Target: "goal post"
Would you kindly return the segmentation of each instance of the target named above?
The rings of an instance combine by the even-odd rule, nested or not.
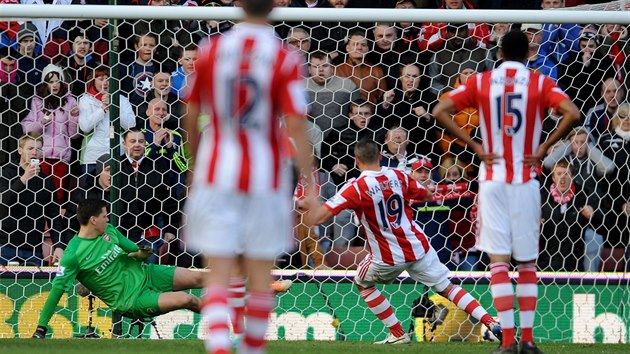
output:
[[[411,21],[419,23],[428,22],[450,22],[454,23],[481,22],[493,23],[497,21],[519,23],[584,23],[617,24],[630,22],[630,13],[621,4],[618,8],[612,7],[605,9],[591,11],[584,9],[543,11],[539,10],[479,10],[475,11],[465,10],[415,9],[407,10],[385,9],[364,9],[354,8],[350,9],[316,8],[306,11],[302,8],[277,8],[269,15],[272,21],[330,21],[339,22],[343,21],[364,22],[384,21],[393,22]],[[218,20],[239,20],[244,14],[237,8],[195,7],[178,8],[176,12],[170,7],[155,6],[146,8],[139,14],[135,6],[120,5],[113,8],[106,5],[92,5],[85,8],[72,5],[22,5],[0,4],[0,18],[13,19],[39,18],[44,19],[90,19],[100,17],[115,19],[159,19],[176,20],[180,19],[197,20],[213,19]]]
[[[550,73],[579,105],[585,129],[558,144],[541,173],[543,208],[550,215],[541,225],[544,261],[541,267],[535,337],[544,342],[589,343],[627,343],[630,339],[630,280],[627,223],[624,227],[623,197],[628,198],[630,161],[623,157],[624,134],[606,126],[597,137],[591,136],[603,114],[615,123],[630,113],[626,80],[630,72],[630,42],[628,35],[630,0],[553,10],[488,10],[277,8],[272,13],[273,26],[283,41],[306,54],[305,75],[316,76],[317,64],[309,68],[308,55],[324,50],[324,60],[339,66],[345,63],[347,37],[357,28],[367,44],[366,63],[379,73],[383,86],[363,88],[362,78],[345,77],[335,86],[308,81],[309,127],[322,175],[329,192],[338,190],[346,176],[334,172],[332,167],[350,155],[337,156],[337,150],[356,141],[343,141],[344,132],[350,125],[351,101],[363,96],[369,100],[375,95],[369,134],[383,147],[383,156],[409,172],[419,161],[437,187],[437,196],[432,202],[415,206],[417,218],[444,262],[451,268],[452,281],[463,286],[495,317],[486,258],[475,249],[475,177],[480,163],[464,148],[417,112],[430,112],[441,96],[462,82],[464,70],[483,71],[496,65],[502,23],[530,32],[533,43],[531,69]],[[113,166],[124,161],[120,136],[134,125],[151,134],[151,106],[165,103],[169,114],[169,130],[181,134],[180,118],[185,114],[185,87],[198,44],[208,36],[221,35],[244,15],[235,7],[181,6],[27,5],[0,4],[0,22],[17,23],[13,42],[0,42],[0,50],[9,45],[8,61],[21,63],[20,40],[30,35],[37,43],[33,56],[34,68],[19,64],[14,75],[4,75],[5,63],[0,66],[0,168],[4,171],[19,165],[18,140],[25,133],[43,134],[43,160],[48,166],[47,175],[65,167],[58,175],[59,215],[46,215],[45,227],[33,239],[22,236],[27,230],[2,230],[0,248],[28,249],[44,258],[44,266],[22,259],[0,266],[0,337],[29,337],[33,332],[56,270],[51,261],[50,220],[63,218],[62,240],[73,236],[72,207],[95,188],[104,192],[101,176],[111,162],[112,196],[122,207],[115,223],[135,242],[152,245],[158,256],[151,261],[194,268],[201,265],[201,258],[180,239],[185,222],[185,173],[194,166],[184,147],[174,153],[163,150],[170,167],[150,171],[160,186],[128,188],[122,181],[131,174]],[[330,224],[312,229],[295,229],[295,246],[279,258],[273,276],[296,281],[289,292],[280,294],[266,338],[274,340],[333,340],[372,341],[383,338],[387,330],[361,300],[352,282],[358,264],[366,254],[365,235],[350,213]],[[416,340],[484,340],[480,327],[432,292],[429,297],[439,315],[416,319],[412,314],[412,306],[426,291],[404,273],[393,283],[381,287],[405,329],[415,326]],[[47,85],[43,73],[61,71],[68,99],[92,111],[100,109],[92,73],[109,77],[110,113],[97,125],[84,124],[82,111],[71,126],[70,108],[51,107],[64,121],[54,133],[41,122],[37,103]],[[50,324],[53,338],[82,336],[94,329],[99,336],[111,337],[112,311],[97,298],[92,305],[74,290],[62,300]],[[554,165],[565,158],[576,168],[576,184],[585,190],[594,216],[585,219],[582,209],[557,205],[551,191]],[[178,311],[155,318],[155,326],[145,326],[142,338],[204,338],[206,326],[199,315],[186,311]],[[1,223],[31,216],[10,213],[44,205],[18,198],[2,205]],[[538,43],[545,24],[557,24],[567,42]],[[402,90],[403,70],[417,70],[418,81],[408,105]],[[480,118],[475,110],[459,114],[460,126],[474,135]],[[90,155],[89,146],[98,137],[109,146],[109,161]],[[469,24],[470,33],[459,47],[444,42],[456,36],[445,32],[462,28],[455,24]],[[375,35],[377,24],[396,32],[390,43],[380,43]],[[54,28],[22,24],[55,19],[73,24]],[[68,145],[68,156],[51,153],[56,136]],[[548,135],[557,125],[552,113],[543,119],[543,133]],[[2,201],[11,191],[9,187],[16,176],[2,175]],[[399,124],[404,127],[404,142],[389,141]],[[384,95],[390,91],[396,95],[390,110],[383,108]],[[593,46],[593,59],[584,57],[579,41]],[[474,37],[477,24],[485,26],[485,37]],[[132,326],[128,318],[123,320],[124,332]],[[439,30],[427,34],[433,22]],[[150,54],[140,53],[143,47],[150,47]],[[410,116],[416,123],[405,127]],[[544,46],[553,52],[541,54]],[[466,59],[449,59],[456,54]],[[573,139],[586,134],[582,142]]]

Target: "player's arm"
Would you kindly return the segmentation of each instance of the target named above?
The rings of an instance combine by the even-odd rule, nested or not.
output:
[[[537,152],[536,155],[530,156],[525,156],[525,162],[533,165],[537,164],[544,159],[550,147],[554,145],[558,140],[566,135],[578,121],[580,118],[580,112],[576,105],[567,97],[558,104],[556,111],[562,116],[557,127],[545,142],[541,143]]]
[[[306,213],[304,218],[305,224],[309,226],[322,224],[334,216],[333,212],[325,205],[320,205]]]
[[[44,339],[47,332],[47,326],[59,302],[65,291],[71,287],[75,279],[78,272],[78,266],[75,255],[68,252],[66,252],[62,258],[56,275],[53,281],[52,288],[42,309],[40,315],[37,328],[32,338]]]
[[[429,202],[433,200],[433,193],[430,189],[426,187],[409,176],[407,176],[408,180],[408,183],[406,191],[405,196],[408,202],[414,201],[415,202]]]
[[[357,209],[360,204],[360,196],[353,179],[351,179],[332,197],[322,205],[320,205],[305,214],[304,219],[307,226],[311,226],[320,224],[328,220],[332,217],[338,214],[343,210],[348,209]]]
[[[454,101],[450,97],[446,97],[440,101],[433,110],[432,114],[440,126],[444,128],[452,135],[457,137],[471,147],[477,143],[473,141],[469,134],[464,131],[456,124],[452,118],[453,114],[457,113],[457,109]]]
[[[313,174],[308,172],[312,171],[313,161],[313,148],[308,139],[306,120],[307,104],[305,99],[304,90],[305,84],[300,73],[303,63],[303,59],[295,53],[288,53],[282,70],[283,74],[279,84],[279,90],[273,93],[274,99],[278,101],[279,107],[284,116],[284,120],[288,133],[293,139],[296,146],[296,152],[295,159],[300,172],[306,177],[306,181],[307,188],[305,197],[303,201],[304,209],[309,209],[317,204],[319,197],[316,191]]]
[[[117,238],[118,244],[123,250],[127,252],[129,257],[133,257],[140,261],[143,261],[149,258],[153,253],[153,249],[149,246],[140,246],[140,247],[124,236],[121,232],[111,225],[108,225],[107,232]]]
[[[313,190],[308,192],[314,192],[314,185],[315,185],[312,173],[306,172],[311,170],[313,165],[312,146],[308,139],[305,117],[295,114],[285,117],[285,123],[289,134],[293,139],[296,146],[296,154],[295,159],[299,170],[307,177],[306,185],[313,187]]]

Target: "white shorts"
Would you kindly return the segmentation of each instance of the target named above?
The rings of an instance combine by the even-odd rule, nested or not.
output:
[[[433,288],[436,291],[441,292],[450,284],[448,268],[440,262],[436,252],[431,246],[429,252],[420,259],[416,261],[392,266],[373,259],[371,253],[362,260],[358,267],[354,282],[364,288],[368,288],[378,284],[391,284],[403,271],[407,271],[410,277],[414,280]]]
[[[539,246],[541,207],[540,184],[535,179],[523,184],[510,184],[493,181],[484,181],[480,183],[478,199],[479,205],[479,233],[477,241],[477,248],[491,255],[511,255],[515,260],[524,262],[537,259],[539,252]]]
[[[262,195],[248,195],[220,190],[210,186],[195,186],[188,199],[186,206],[186,223],[184,237],[190,247],[208,256],[231,257],[241,255],[251,259],[272,260],[288,248],[291,240],[291,230],[292,220],[290,196],[285,193],[270,193]]]

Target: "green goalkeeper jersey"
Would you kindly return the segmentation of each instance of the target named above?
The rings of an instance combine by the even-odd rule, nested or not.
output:
[[[144,263],[140,260],[133,257],[128,257],[128,253],[138,251],[138,246],[124,236],[113,226],[108,224],[104,233],[96,238],[90,239],[82,238],[76,235],[72,238],[63,254],[56,276],[53,281],[52,288],[40,316],[39,325],[46,326],[51,318],[60,299],[64,292],[72,289],[75,279],[79,281],[95,295],[113,309],[125,312],[131,307],[147,282],[147,274]]]

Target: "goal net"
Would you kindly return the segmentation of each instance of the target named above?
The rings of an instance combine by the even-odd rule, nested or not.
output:
[[[580,108],[581,121],[574,131],[551,149],[540,170],[542,212],[539,266],[539,298],[534,333],[541,341],[627,343],[630,323],[629,261],[630,169],[630,103],[626,81],[630,68],[628,0],[557,10],[485,12],[464,1],[469,17],[458,17],[461,11],[438,10],[429,17],[413,8],[428,1],[400,1],[371,12],[330,7],[313,19],[308,8],[278,13],[272,27],[285,44],[304,54],[305,91],[308,97],[309,135],[317,162],[313,169],[323,201],[330,197],[350,178],[358,175],[352,156],[354,142],[365,136],[382,145],[382,165],[402,169],[437,191],[431,202],[413,204],[416,219],[456,282],[467,290],[495,316],[489,285],[488,257],[475,248],[478,159],[464,145],[438,127],[429,114],[441,97],[464,83],[471,74],[494,68],[501,60],[497,49],[503,35],[510,29],[522,29],[531,41],[527,66],[554,78]],[[239,13],[221,11],[233,1],[128,1],[133,13],[150,14],[153,19],[121,19],[104,12],[87,19],[82,10],[69,14],[81,20],[60,20],[76,8],[87,9],[101,1],[53,1],[66,7],[41,5],[43,15],[33,6],[24,15],[7,15],[15,0],[1,0],[0,5],[0,197],[0,337],[28,337],[33,333],[55,274],[58,251],[77,233],[76,204],[87,197],[108,199],[112,204],[112,223],[135,243],[151,246],[155,253],[148,262],[202,269],[203,258],[182,241],[187,171],[195,169],[182,130],[188,81],[195,72],[196,49],[206,38],[223,35],[232,28]],[[274,277],[295,281],[289,292],[279,294],[267,336],[271,340],[337,340],[370,341],[383,338],[388,331],[366,306],[352,282],[358,264],[368,253],[365,233],[352,213],[342,213],[329,223],[308,229],[296,210],[293,247],[278,258]],[[49,324],[54,338],[84,336],[139,336],[145,338],[203,338],[207,333],[199,315],[179,310],[145,322],[119,316],[100,301],[75,289],[64,296]],[[477,323],[440,296],[402,274],[393,284],[379,286],[405,328],[414,332],[417,341],[478,341],[490,338]],[[452,116],[460,128],[478,139],[479,113],[470,107]],[[557,118],[551,111],[542,123],[545,138],[556,128]],[[318,6],[345,7],[349,1],[317,1]],[[157,5],[170,5],[167,16],[149,11]],[[205,19],[190,20],[194,11],[206,11],[213,6]],[[306,6],[304,1],[286,1],[276,5]],[[34,177],[25,172],[38,163],[40,173]],[[301,198],[300,178],[293,199]],[[207,124],[207,117],[200,117],[200,128]]]

